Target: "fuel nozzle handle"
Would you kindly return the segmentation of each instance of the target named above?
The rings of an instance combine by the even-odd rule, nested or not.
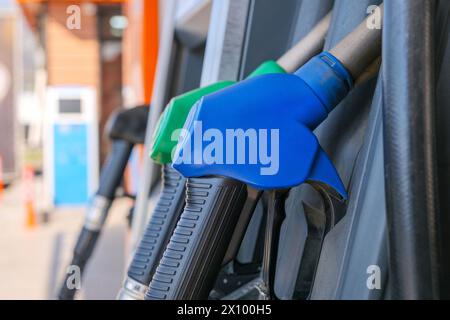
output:
[[[127,272],[127,276],[117,298],[120,300],[143,300],[145,293],[168,242],[183,209],[185,204],[185,188],[186,180],[181,175],[168,165],[164,165],[162,172],[163,184],[161,193],[134,255]]]
[[[83,227],[78,237],[70,265],[72,267],[77,266],[82,274],[84,269],[96,246],[101,231],[106,219],[117,188],[120,184],[121,180],[133,146],[130,142],[121,140],[114,140],[112,143],[112,149],[102,169],[99,188],[91,202],[87,211]],[[67,273],[58,294],[59,300],[70,300],[74,299],[77,289],[70,285],[71,274]]]

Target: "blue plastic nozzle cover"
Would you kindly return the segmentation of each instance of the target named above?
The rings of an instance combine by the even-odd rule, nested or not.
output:
[[[325,120],[334,107],[342,101],[351,89],[353,84],[351,76],[342,64],[327,51],[313,58],[293,74],[274,74],[258,76],[244,81],[205,97],[194,106],[186,122],[174,155],[173,167],[185,177],[197,177],[215,175],[231,177],[259,189],[280,189],[293,187],[305,182],[314,181],[325,184],[335,189],[343,198],[347,197],[345,189],[334,166],[319,144],[313,132],[316,127]]]
[[[297,70],[294,74],[303,79],[318,97],[322,102],[329,113],[338,105],[353,87],[353,80],[349,72],[345,68],[340,61],[328,52],[323,52],[312,59],[302,67]]]

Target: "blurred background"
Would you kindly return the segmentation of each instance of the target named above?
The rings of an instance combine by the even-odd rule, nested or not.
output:
[[[76,237],[83,220],[85,208],[98,183],[99,170],[110,148],[109,141],[103,132],[108,118],[114,110],[150,103],[157,57],[160,25],[159,16],[165,1],[149,0],[101,0],[91,1],[37,0],[0,0],[0,299],[43,299],[52,298],[68,263]],[[79,299],[114,299],[121,284],[126,265],[127,214],[131,206],[131,199],[122,198],[115,202],[95,255],[89,265]],[[136,147],[127,169],[123,189],[130,194],[135,194],[142,160],[142,149]]]

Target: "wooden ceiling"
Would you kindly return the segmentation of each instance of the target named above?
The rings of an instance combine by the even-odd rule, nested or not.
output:
[[[75,0],[77,1],[71,0],[15,0],[20,6],[25,17],[28,23],[33,30],[36,30],[37,26],[37,18],[43,5],[50,3],[68,3],[73,4],[74,2],[83,3],[110,4],[126,3],[129,0]]]

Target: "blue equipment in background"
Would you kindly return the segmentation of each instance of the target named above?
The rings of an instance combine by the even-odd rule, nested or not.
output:
[[[53,206],[71,206],[86,205],[89,199],[96,190],[98,183],[99,159],[97,105],[95,89],[87,87],[69,86],[55,86],[49,88],[47,94],[47,132],[48,137],[45,149],[45,170],[46,182]]]

